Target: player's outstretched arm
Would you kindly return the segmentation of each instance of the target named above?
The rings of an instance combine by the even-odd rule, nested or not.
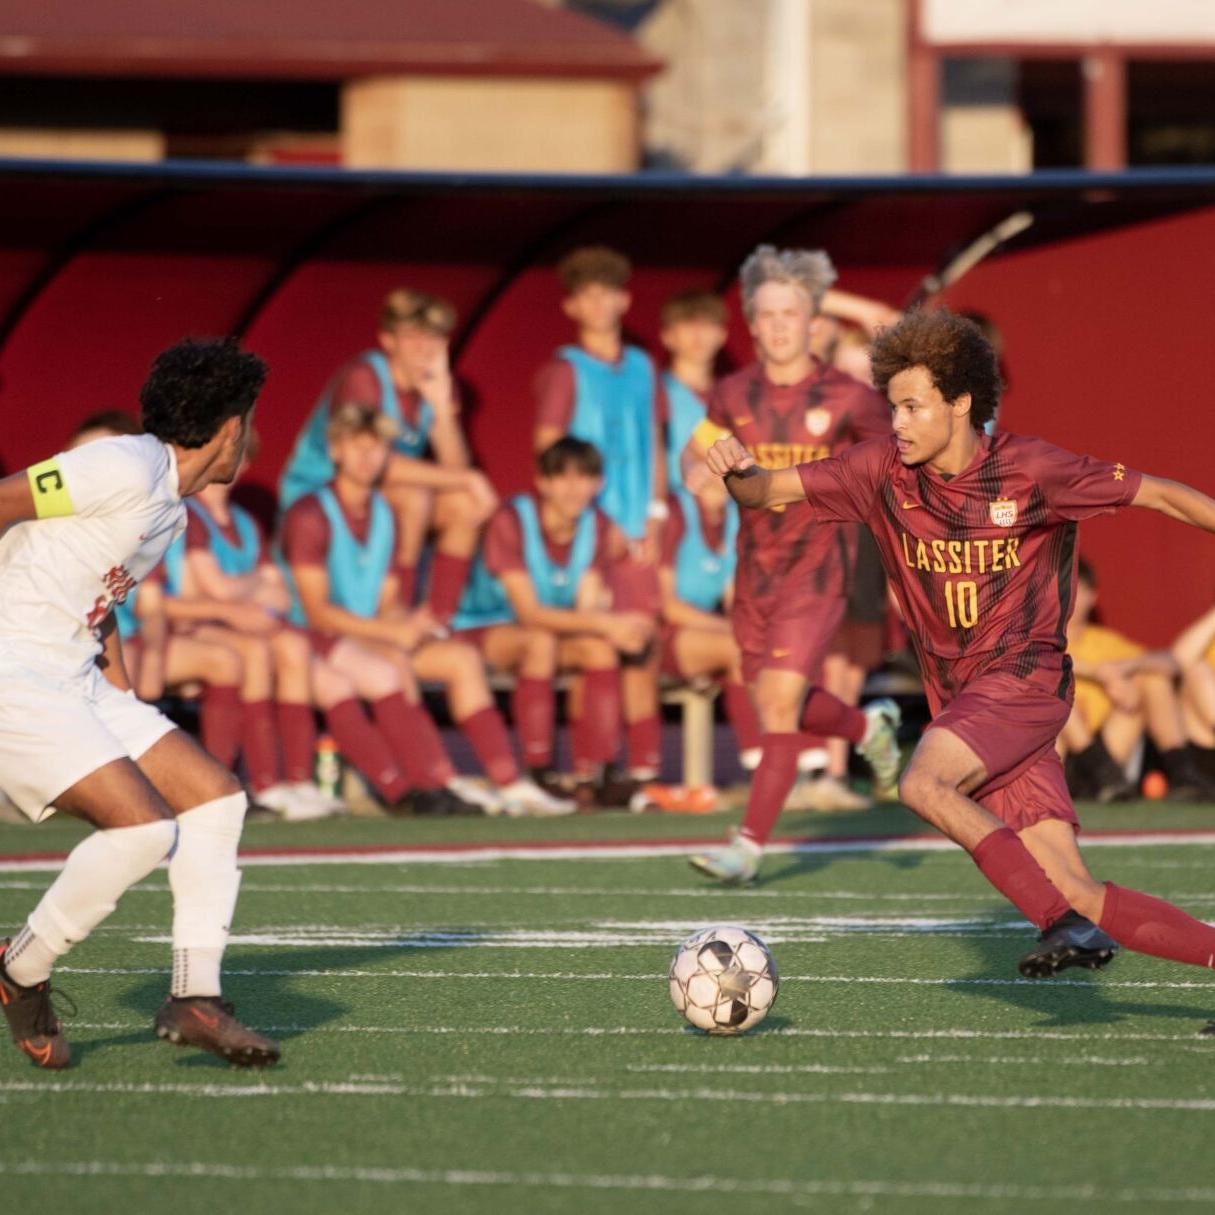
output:
[[[1215,500],[1199,491],[1182,483],[1145,474],[1131,505],[1157,510],[1170,517],[1211,532],[1215,532]]]
[[[711,472],[725,479],[726,486],[732,497],[742,506],[759,509],[788,504],[806,499],[797,466],[771,471],[760,468],[751,454],[738,439],[731,435],[718,440],[707,450],[706,463]]]

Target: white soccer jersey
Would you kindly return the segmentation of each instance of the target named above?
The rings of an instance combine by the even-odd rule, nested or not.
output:
[[[55,457],[73,513],[15,524],[0,539],[0,655],[74,675],[88,673],[101,649],[98,631],[114,604],[122,601],[157,564],[187,522],[173,449],[151,435],[101,439]]]

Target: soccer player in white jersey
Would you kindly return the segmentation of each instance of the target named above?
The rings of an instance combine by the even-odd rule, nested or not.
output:
[[[278,1044],[242,1026],[221,996],[220,967],[240,880],[236,857],[247,801],[236,778],[129,688],[112,610],[156,564],[186,523],[183,499],[211,483],[231,481],[241,462],[266,364],[228,340],[184,341],[157,356],[141,394],[144,434],[103,440],[65,452],[0,481],[0,767],[0,787],[31,820],[38,821],[57,809],[84,819],[97,829],[70,853],[62,870],[15,937],[0,943],[0,1002],[15,1043],[45,1069],[67,1067],[71,1052],[49,997],[52,965],[112,912],[120,896],[167,857],[174,904],[172,993],[155,1017],[156,1033],[172,1043],[202,1047],[240,1066],[263,1066],[279,1059]]]

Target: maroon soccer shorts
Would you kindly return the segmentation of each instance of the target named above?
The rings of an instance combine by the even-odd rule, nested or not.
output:
[[[1017,832],[1046,819],[1058,819],[1079,826],[1054,743],[1068,717],[1071,705],[1047,691],[1007,673],[993,673],[974,680],[932,720],[929,728],[945,728],[965,742],[983,762],[989,779],[970,796]]]
[[[733,631],[742,653],[742,670],[745,683],[752,683],[763,668],[795,672],[812,681],[817,680],[825,657],[844,617],[846,601],[842,596],[824,597],[810,594],[785,584],[759,599],[739,593],[732,608]]]

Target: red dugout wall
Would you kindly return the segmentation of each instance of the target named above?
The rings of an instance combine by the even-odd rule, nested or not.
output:
[[[589,240],[613,243],[632,255],[637,268],[629,330],[657,354],[657,312],[669,292],[692,286],[730,287],[739,260],[759,241],[827,247],[841,269],[841,286],[901,303],[926,273],[1009,212],[1026,207],[1037,216],[1033,228],[959,282],[950,301],[989,312],[1005,332],[1011,383],[1003,424],[1215,490],[1209,454],[1215,436],[1199,360],[1209,341],[1203,257],[1215,244],[1215,176],[1188,173],[1096,179],[1064,176],[1018,180],[771,181],[652,179],[534,181],[240,169],[76,167],[0,164],[0,455],[11,470],[53,451],[85,412],[130,406],[153,354],[186,334],[237,332],[272,365],[257,422],[265,440],[253,486],[272,487],[300,423],[334,367],[372,341],[379,298],[394,285],[411,284],[450,296],[462,314],[454,348],[476,455],[503,490],[528,482],[533,371],[567,335],[551,265],[566,249]],[[1149,641],[1160,642],[1215,599],[1215,541],[1150,516],[1128,512],[1084,526],[1082,545],[1102,571],[1107,619]],[[730,354],[745,360],[748,339],[736,319]]]

